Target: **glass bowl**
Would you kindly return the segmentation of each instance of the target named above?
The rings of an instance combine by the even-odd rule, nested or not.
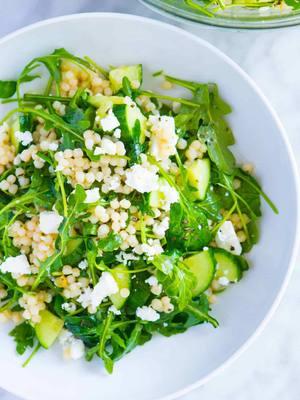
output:
[[[204,8],[203,12],[200,5],[198,8],[189,6],[184,0],[141,0],[141,2],[153,9],[161,13],[166,14],[192,22],[227,28],[250,29],[255,29],[278,28],[292,26],[300,24],[300,9],[294,10],[287,6],[267,7],[247,7],[235,6],[227,7],[214,12],[213,15],[209,15]],[[191,3],[198,5],[202,4],[198,1],[192,0]],[[240,3],[246,1],[241,0]]]

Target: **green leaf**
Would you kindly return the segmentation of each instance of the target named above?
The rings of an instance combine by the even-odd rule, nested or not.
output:
[[[202,210],[195,205],[191,204],[188,208],[184,208],[180,203],[172,203],[170,211],[170,219],[169,228],[166,234],[168,250],[178,249],[185,251],[190,251],[197,250],[202,247],[208,245],[212,238],[210,231],[207,224],[207,219]]]
[[[16,90],[17,82],[15,81],[6,81],[0,80],[0,98],[4,98],[3,99],[12,97],[15,94]]]
[[[174,253],[169,256],[162,254],[154,257],[152,262],[154,266],[158,269],[157,277],[159,281],[163,286],[165,292],[171,297],[176,297],[179,310],[183,310],[192,299],[192,290],[195,284],[195,277],[188,267],[178,260],[179,254]]]
[[[98,344],[99,340],[99,330],[102,322],[97,315],[82,315],[78,316],[67,316],[64,318],[65,322],[65,327],[77,338],[83,341],[87,347],[92,347]]]
[[[99,240],[98,243],[98,248],[103,251],[106,252],[112,252],[118,249],[120,246],[122,242],[122,238],[117,234],[111,231],[105,238]]]
[[[230,175],[234,173],[235,167],[235,159],[232,153],[228,148],[227,142],[227,137],[223,135],[224,131],[222,128],[222,125],[214,122],[206,126],[201,126],[198,131],[199,136],[205,143],[207,147],[209,156],[212,161],[216,164],[219,169],[225,173]]]
[[[34,345],[35,335],[35,331],[33,327],[27,322],[23,322],[22,324],[16,326],[9,334],[9,335],[13,337],[15,342],[16,342],[16,350],[18,354],[23,355],[28,348],[32,348]]]
[[[132,278],[131,282],[131,286],[130,295],[127,300],[125,305],[126,311],[130,316],[131,314],[135,315],[136,309],[145,305],[151,295],[150,288],[149,284],[144,281],[150,276],[147,272],[137,274],[135,278]]]
[[[132,90],[130,82],[128,78],[129,77],[124,76],[122,82],[122,89],[125,95],[131,97],[132,97]]]
[[[77,107],[70,107],[70,106],[66,108],[66,112],[64,116],[63,117],[64,121],[68,123],[71,127],[81,131],[83,132],[89,128],[90,126],[90,120],[86,119],[86,117],[84,111]]]

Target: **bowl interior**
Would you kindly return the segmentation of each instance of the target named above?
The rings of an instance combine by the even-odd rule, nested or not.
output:
[[[13,341],[6,336],[9,326],[1,327],[0,386],[23,397],[34,400],[60,398],[67,400],[96,399],[114,400],[122,393],[122,400],[136,399],[143,400],[158,399],[179,391],[197,382],[202,382],[213,372],[241,349],[265,319],[277,298],[286,279],[293,250],[297,221],[297,197],[295,177],[288,147],[275,116],[249,79],[236,65],[206,42],[171,26],[138,17],[113,14],[89,14],[59,18],[33,26],[9,37],[0,42],[0,52],[1,58],[0,79],[15,78],[24,64],[34,57],[63,46],[70,51],[80,55],[88,55],[101,65],[114,65],[130,63],[143,63],[150,83],[149,73],[162,69],[175,76],[206,82],[211,81],[217,83],[223,96],[233,107],[233,113],[229,118],[237,140],[234,150],[241,162],[253,162],[258,176],[267,192],[281,211],[277,217],[264,205],[260,242],[251,253],[251,269],[240,283],[221,295],[212,312],[220,320],[220,329],[214,329],[207,325],[199,326],[183,334],[168,339],[158,336],[151,342],[129,354],[125,359],[118,363],[112,376],[107,376],[98,360],[89,364],[83,361],[64,363],[58,346],[51,351],[40,351],[26,369],[21,369],[21,360],[15,355]],[[1,105],[0,114],[5,111]]]
[[[290,7],[286,6],[278,7],[256,7],[250,8],[248,7],[234,6],[218,10],[215,8],[212,15],[208,15],[205,10],[203,11],[199,9],[193,8],[185,3],[184,0],[141,0],[142,3],[161,13],[196,23],[201,23],[212,26],[217,26],[226,28],[249,29],[257,29],[276,28],[297,25],[300,23],[300,9],[294,10]],[[201,5],[201,2],[195,4]],[[208,8],[209,11],[213,10]]]

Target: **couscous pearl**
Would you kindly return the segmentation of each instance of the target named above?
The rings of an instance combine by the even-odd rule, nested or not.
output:
[[[105,224],[103,224],[98,228],[98,232],[97,232],[99,237],[103,237],[107,236],[110,230],[109,226]]]

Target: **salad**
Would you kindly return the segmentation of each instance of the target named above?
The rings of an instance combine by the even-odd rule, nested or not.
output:
[[[224,0],[186,0],[182,0],[184,4],[194,11],[199,12],[208,16],[213,17],[217,13],[221,11],[229,10],[235,7],[239,7],[253,9],[257,9],[264,15],[272,9],[276,9],[280,11],[300,11],[300,4],[298,0]]]
[[[159,71],[152,75],[160,81],[163,93],[155,93],[142,87],[143,65],[114,66],[106,70],[87,57],[80,58],[63,49],[57,49],[51,54],[35,58],[26,65],[16,80],[0,81],[0,98],[13,106],[0,123],[0,319],[16,324],[10,334],[15,341],[18,354],[30,353],[24,365],[42,348],[49,349],[57,340],[61,343],[65,359],[77,359],[83,357],[88,361],[100,357],[108,372],[112,372],[114,363],[138,346],[147,342],[157,333],[167,336],[181,333],[198,324],[209,323],[215,328],[219,325],[209,310],[219,294],[240,280],[248,267],[245,255],[258,240],[258,222],[261,215],[261,196],[276,213],[276,208],[264,193],[253,175],[251,163],[239,167],[229,147],[234,144],[233,134],[224,117],[232,109],[220,96],[216,85],[178,79]],[[191,95],[175,98],[168,91],[175,86],[186,88]],[[37,82],[40,90],[32,89]]]

